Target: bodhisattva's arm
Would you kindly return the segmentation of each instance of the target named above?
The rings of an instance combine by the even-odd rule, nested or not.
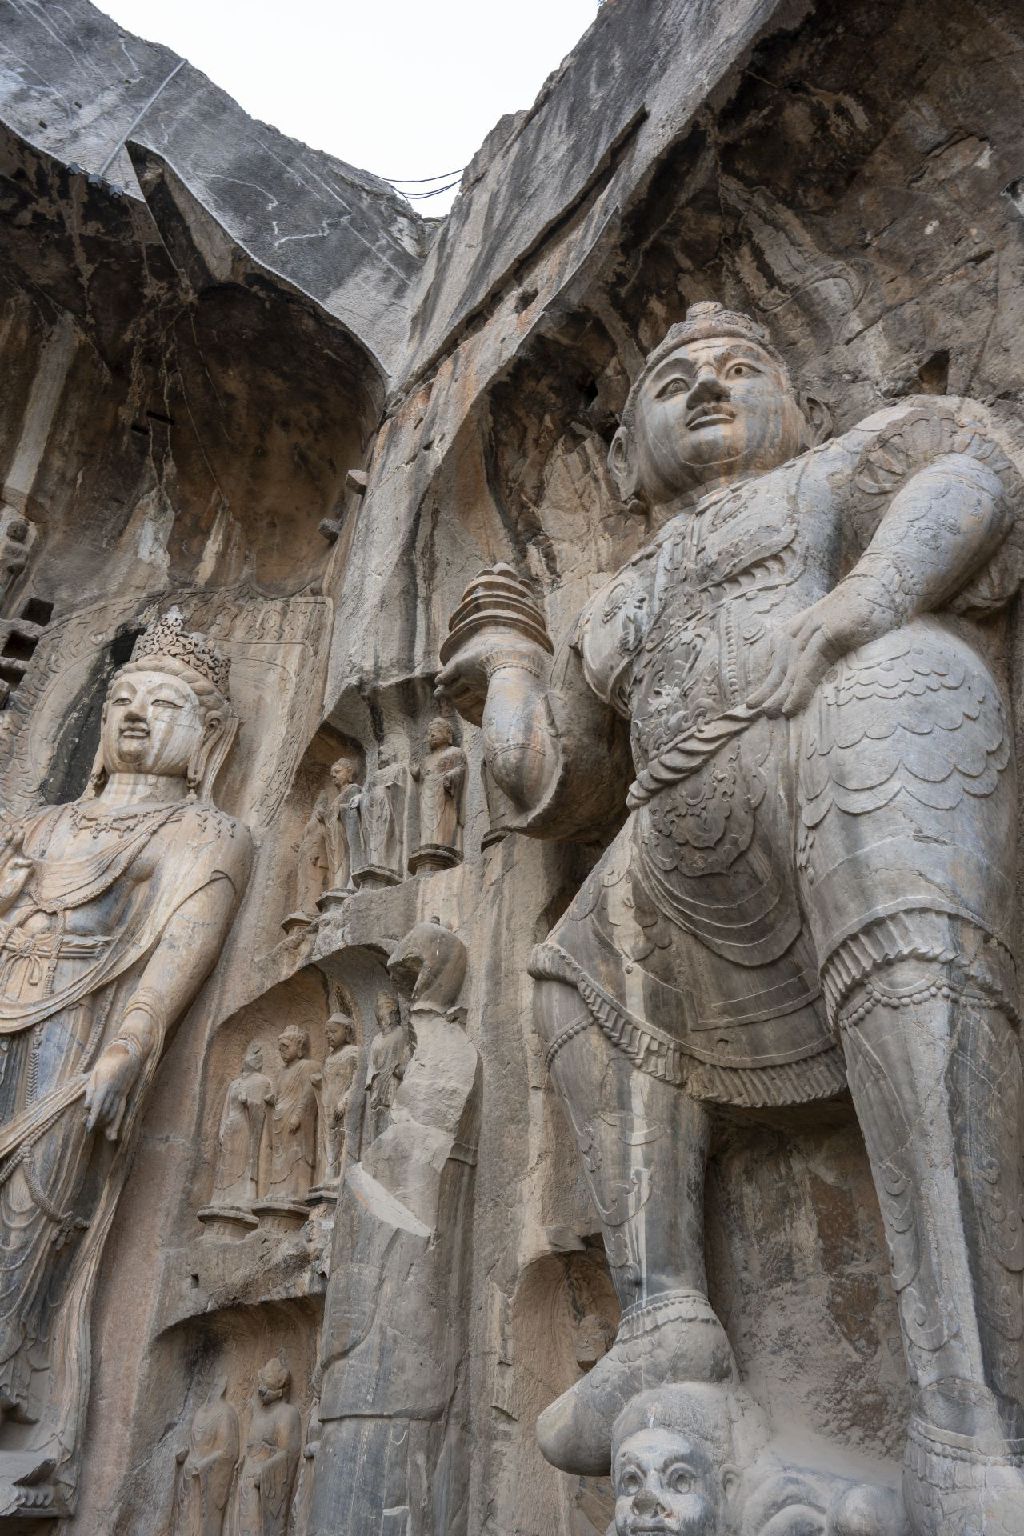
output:
[[[91,1075],[86,1093],[87,1129],[105,1125],[108,1139],[117,1140],[130,1092],[146,1065],[161,1053],[169,1029],[187,1009],[215,963],[227,933],[237,899],[234,884],[221,873],[183,902],[169,921],[127,1005],[115,1039],[104,1049]]]
[[[939,610],[978,572],[1007,536],[1012,518],[999,477],[983,463],[964,454],[947,454],[914,474],[893,498],[868,547],[847,576],[822,599],[793,620],[778,636],[772,669],[764,685],[750,696],[749,703],[770,715],[794,715],[808,703],[815,688],[835,661],[860,645],[895,630],[918,615]]]
[[[623,807],[629,772],[628,745],[622,723],[588,686],[578,655],[572,650],[555,660],[541,614],[528,589],[505,568],[483,573],[467,590],[442,651],[443,665],[437,680],[438,694],[451,700],[463,718],[482,729],[484,757],[491,780],[506,802],[499,815],[502,827],[540,837],[568,838],[602,827]]]

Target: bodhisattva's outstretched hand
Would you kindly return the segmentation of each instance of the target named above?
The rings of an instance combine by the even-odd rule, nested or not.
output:
[[[138,1076],[139,1062],[127,1047],[115,1041],[104,1050],[90,1075],[85,1095],[87,1115],[86,1129],[90,1131],[105,1126],[106,1138],[112,1142],[118,1139],[126,1108],[128,1096]]]
[[[764,683],[748,696],[747,705],[769,717],[792,717],[807,706],[815,690],[836,661],[860,645],[891,631],[901,620],[891,589],[872,576],[854,574],[809,608],[783,625],[774,637],[772,665]]]

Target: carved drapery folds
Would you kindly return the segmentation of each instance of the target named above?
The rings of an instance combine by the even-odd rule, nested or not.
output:
[[[7,1041],[0,1171],[0,1515],[17,1517],[25,1508],[59,1514],[73,1502],[89,1371],[89,1316],[96,1275],[151,1084],[171,1032],[217,959],[248,876],[250,849],[247,829],[215,808],[210,791],[238,724],[228,698],[228,662],[203,634],[188,633],[174,611],[141,636],[130,659],[108,688],[94,773],[84,797],[7,824],[4,846],[0,1027]]]
[[[464,1529],[468,1449],[465,1428],[465,1380],[460,1368],[465,1344],[470,1218],[479,1111],[480,1058],[465,1032],[459,1000],[466,969],[466,949],[455,934],[435,922],[417,924],[391,954],[388,968],[408,993],[414,1046],[394,1000],[383,994],[367,1073],[368,1099],[361,1160],[349,1166],[338,1197],[336,1251],[345,1261],[333,1271],[328,1293],[319,1456],[328,1471],[315,1482],[309,1532],[379,1528],[389,1509],[445,1510],[445,1529],[455,1536]],[[416,1350],[393,1350],[393,1340],[416,1337]],[[349,1469],[342,1489],[330,1469],[343,1465]]]

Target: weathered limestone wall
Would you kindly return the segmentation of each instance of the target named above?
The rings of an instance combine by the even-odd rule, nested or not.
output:
[[[443,1207],[467,1269],[446,1402],[386,1408],[431,1426],[423,1456],[442,1470],[415,1508],[389,1493],[388,1536],[604,1536],[613,1512],[608,1480],[561,1474],[543,1460],[533,1432],[537,1414],[605,1352],[619,1318],[596,1216],[533,1022],[529,959],[618,830],[553,843],[490,832],[479,730],[454,721],[467,757],[460,863],[409,876],[420,787],[409,777],[398,882],[365,885],[310,924],[281,928],[300,902],[296,873],[306,828],[343,754],[370,775],[384,744],[406,771],[423,759],[440,646],[463,589],[482,567],[506,560],[542,601],[555,649],[565,648],[582,605],[652,537],[648,518],[622,508],[605,465],[610,442],[642,357],[694,302],[717,299],[760,320],[836,433],[915,393],[971,396],[1021,445],[1024,19],[1011,0],[957,0],[937,16],[923,1],[610,0],[529,111],[501,120],[467,170],[459,200],[440,228],[423,222],[379,180],[256,124],[190,65],[121,31],[83,0],[68,0],[57,19],[20,0],[0,4],[0,358],[0,531],[23,519],[27,557],[0,596],[4,811],[13,816],[83,792],[97,746],[103,689],[144,625],[173,604],[225,650],[242,727],[216,801],[254,833],[254,872],[224,954],[165,1052],[103,1259],[92,1313],[93,1367],[73,1533],[177,1536],[175,1489],[192,1419],[222,1372],[246,1442],[259,1368],[280,1353],[302,1421],[303,1449],[290,1494],[290,1536],[365,1536],[332,1513],[355,1471],[330,1449],[351,1325],[343,1243],[332,1248],[332,1201],[294,1230],[266,1220],[240,1238],[213,1234],[195,1216],[210,1199],[224,1096],[253,1040],[271,1066],[285,1025],[304,1027],[319,1065],[330,1013],[352,1013],[361,1059],[345,1134],[347,1165],[366,1159],[365,1084],[377,994],[411,992],[386,959],[415,923],[438,920],[466,945],[465,1033],[480,1056],[479,1127],[464,1153],[474,1177]],[[883,1228],[860,1129],[846,1095],[812,1110],[720,1115],[707,1183],[710,1290],[749,1387],[785,1441],[852,1475],[897,1481],[909,1403]],[[402,1480],[371,1435],[359,1476],[386,1490]],[[389,1348],[427,1354],[433,1318],[418,1339],[404,1320]],[[1014,679],[1022,662],[1013,626],[1005,642]]]

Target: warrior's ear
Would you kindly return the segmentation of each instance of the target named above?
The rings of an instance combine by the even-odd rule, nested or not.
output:
[[[623,503],[629,511],[643,510],[639,492],[639,471],[634,439],[627,426],[621,425],[614,436],[609,453],[608,464]]]
[[[827,403],[815,396],[800,390],[797,394],[798,403],[806,424],[807,446],[812,447],[820,444],[832,436],[834,429],[832,413]]]

